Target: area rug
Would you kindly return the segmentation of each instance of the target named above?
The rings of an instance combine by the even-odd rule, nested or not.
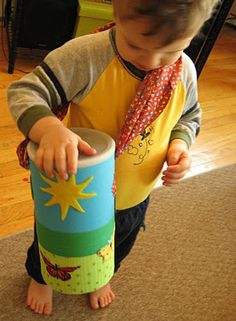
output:
[[[111,282],[116,296],[115,302],[109,307],[95,312],[89,308],[87,295],[76,296],[54,293],[54,311],[48,320],[63,321],[192,321],[236,321],[236,183],[236,165],[231,165],[184,180],[173,188],[159,187],[153,191],[147,215],[145,232],[141,232],[136,245],[129,257],[123,262],[122,266]],[[47,317],[37,315],[27,309],[24,304],[26,291],[29,279],[24,269],[24,263],[26,251],[32,240],[32,229],[0,239],[0,320],[7,321],[24,321],[43,320]]]

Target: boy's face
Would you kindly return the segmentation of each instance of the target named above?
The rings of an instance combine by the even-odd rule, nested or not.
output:
[[[117,17],[116,24],[116,46],[122,58],[132,64],[137,68],[142,70],[147,71],[174,63],[181,55],[184,49],[188,47],[191,41],[194,36],[176,40],[167,45],[163,45],[166,36],[165,32],[161,31],[160,34],[148,35],[143,34],[148,31],[148,25],[147,18],[143,17],[137,18],[139,19],[120,21]]]

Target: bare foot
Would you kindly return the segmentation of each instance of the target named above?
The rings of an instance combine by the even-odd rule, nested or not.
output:
[[[89,294],[90,298],[90,304],[93,309],[103,308],[107,306],[112,303],[112,302],[115,298],[115,295],[111,289],[111,287],[109,283],[108,284],[101,288]]]
[[[32,279],[31,279],[28,290],[27,296],[26,303],[29,308],[36,313],[41,314],[50,315],[52,312],[52,298],[53,290],[47,285],[41,284]]]

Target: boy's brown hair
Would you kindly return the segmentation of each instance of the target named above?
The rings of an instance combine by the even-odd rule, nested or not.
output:
[[[192,36],[198,33],[205,21],[210,18],[214,9],[219,2],[219,0],[113,0],[114,16],[122,22],[122,21],[144,17],[148,18],[148,25],[146,35],[153,35],[164,30],[167,36],[165,45],[166,44],[176,39]]]

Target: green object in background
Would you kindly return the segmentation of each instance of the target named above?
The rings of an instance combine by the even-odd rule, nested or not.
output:
[[[79,3],[77,20],[75,26],[74,33],[74,37],[76,37],[94,32],[98,27],[103,26],[112,21],[113,21],[113,14],[112,5],[107,3],[93,2],[92,1],[80,0]]]

